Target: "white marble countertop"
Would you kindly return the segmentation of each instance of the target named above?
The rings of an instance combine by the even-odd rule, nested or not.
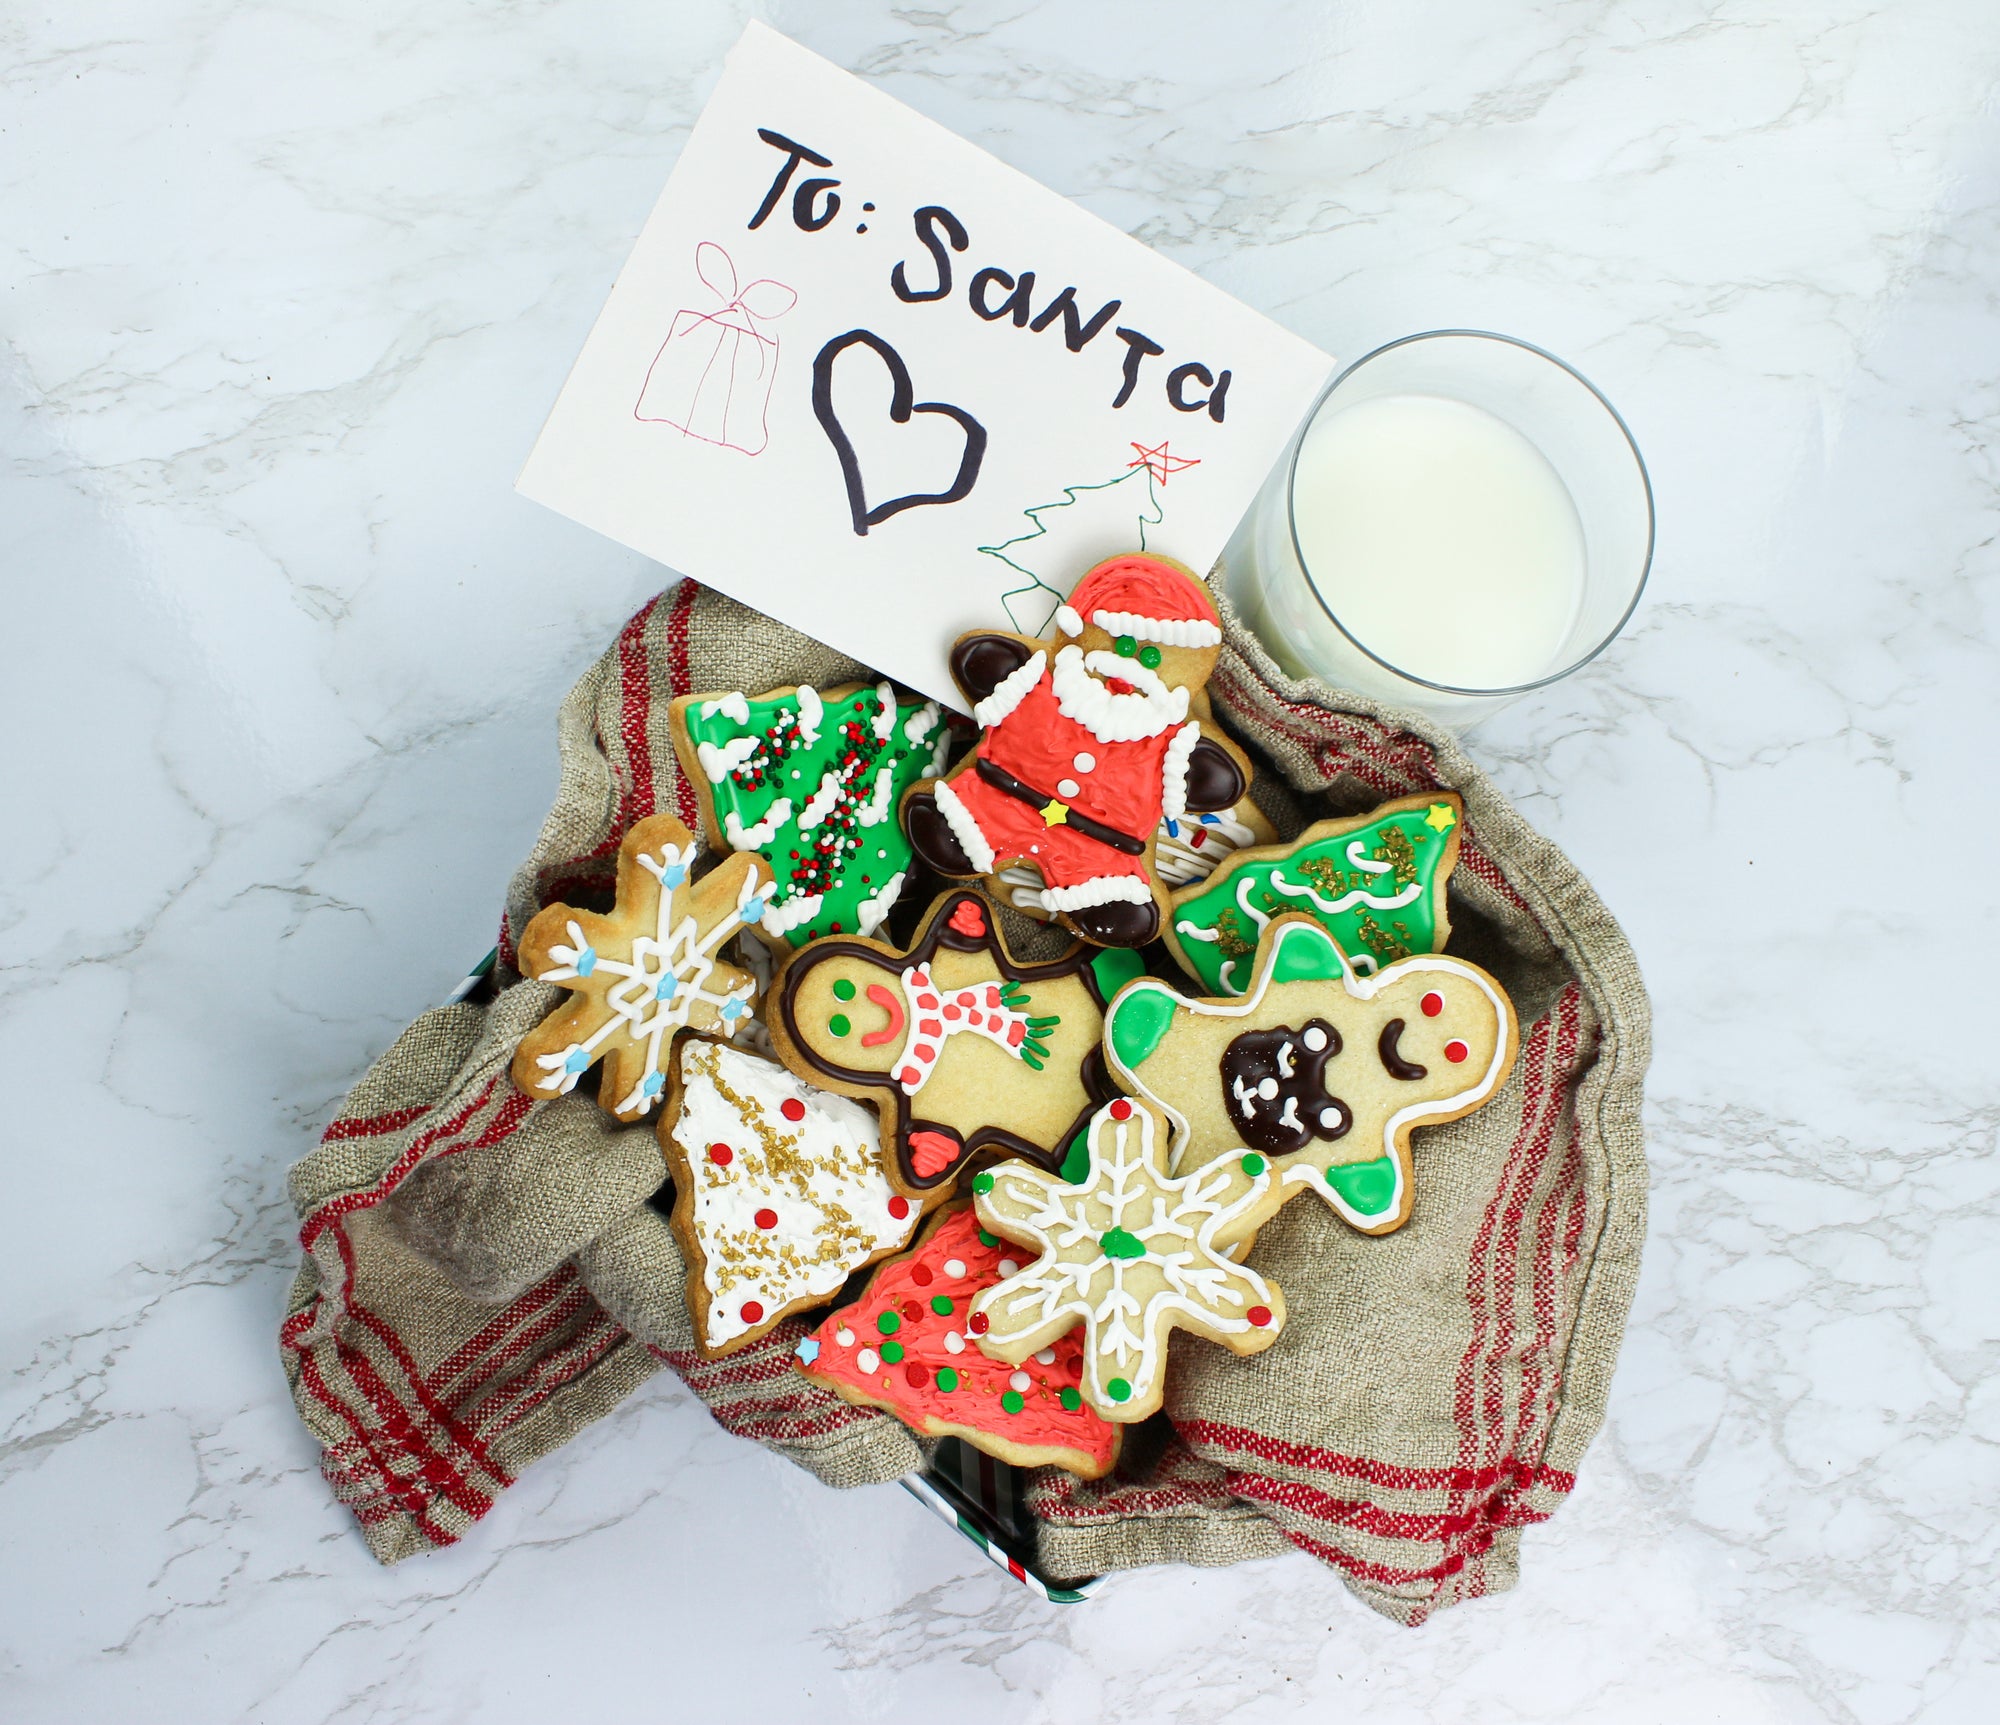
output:
[[[1988,853],[2000,406],[2000,19],[1989,0],[1272,3],[769,5],[771,21],[1346,356],[1416,328],[1467,323],[1521,334],[1573,359],[1619,402],[1652,462],[1663,526],[1652,588],[1627,638],[1587,672],[1492,722],[1475,749],[1589,873],[1631,933],[1657,1000],[1652,1241],[1607,1424],[1564,1511],[1525,1538],[1523,1584],[1406,1632],[1372,1616],[1304,1555],[1220,1572],[1144,1571],[1067,1610],[1036,1603],[890,1486],[841,1496],[717,1428],[668,1374],[523,1481],[458,1548],[381,1571],[326,1494],[282,1383],[273,1335],[294,1256],[283,1175],[372,1056],[491,942],[501,888],[554,787],[557,698],[661,577],[653,565],[512,495],[511,479],[748,8],[740,4],[110,2],[0,21],[0,220],[8,753],[0,779],[0,986],[7,1084],[0,1257],[0,1715],[24,1721],[685,1719],[1983,1721],[2000,1715],[1996,1008],[1973,994],[1999,952]]]

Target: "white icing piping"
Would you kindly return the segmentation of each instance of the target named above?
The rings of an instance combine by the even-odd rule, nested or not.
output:
[[[1058,651],[1052,675],[1052,687],[1061,713],[1107,744],[1148,739],[1187,719],[1189,692],[1185,687],[1170,689],[1156,674],[1136,662],[1102,650],[1086,654],[1073,644]],[[1132,683],[1135,693],[1115,695],[1090,672]]]
[[[1122,635],[1176,647],[1207,647],[1219,644],[1223,636],[1217,623],[1190,619],[1151,619],[1135,613],[1098,610],[1092,613],[1092,620],[1098,627],[1115,636]]]
[[[1005,678],[981,701],[973,707],[973,717],[982,727],[990,728],[998,724],[1014,711],[1040,681],[1047,664],[1046,653],[1038,651]]]
[[[816,742],[820,732],[824,708],[822,699],[817,689],[810,686],[801,686],[797,689],[798,719],[802,743],[808,747]]]
[[[768,808],[762,820],[750,827],[743,826],[739,813],[734,810],[725,811],[724,834],[732,848],[738,851],[756,850],[769,843],[791,816],[793,806],[788,798],[781,797]]]
[[[1189,721],[1177,733],[1169,745],[1163,768],[1163,818],[1176,822],[1187,812],[1185,799],[1187,769],[1192,752],[1201,735],[1199,722]]]
[[[737,737],[720,746],[704,741],[697,741],[696,750],[699,761],[710,783],[718,785],[761,747],[761,739],[753,735]]]
[[[1148,903],[1153,902],[1153,893],[1145,880],[1136,876],[1101,876],[1073,885],[1047,888],[1042,895],[1045,905],[1050,911],[1065,912],[1117,902]]]
[[[749,709],[746,695],[741,692],[731,692],[701,703],[698,709],[700,717],[708,719],[720,714],[738,725],[747,725],[749,721]]]
[[[995,855],[973,816],[947,782],[940,780],[934,787],[936,802],[975,871],[981,875],[993,872]]]

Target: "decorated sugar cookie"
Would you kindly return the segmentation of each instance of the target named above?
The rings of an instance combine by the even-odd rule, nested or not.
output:
[[[1228,810],[1184,815],[1177,819],[1163,817],[1155,839],[1154,864],[1158,880],[1171,891],[1180,892],[1209,877],[1229,857],[1244,848],[1275,843],[1278,835],[1267,818],[1246,795]],[[1041,922],[1054,919],[1045,905],[1041,875],[1037,869],[1017,863],[1000,870],[997,878],[1013,908]]]
[[[1141,967],[1135,955],[1077,946],[1056,961],[1016,962],[994,924],[992,904],[977,890],[959,889],[938,898],[906,951],[873,940],[819,940],[790,956],[774,982],[766,1020],[779,1058],[808,1081],[877,1105],[892,1175],[901,1189],[933,1206],[948,1196],[954,1175],[978,1152],[1019,1155],[1058,1167],[1096,1104],[1110,1097],[1100,1051],[1104,1004]]]
[[[1275,916],[1295,911],[1312,917],[1330,932],[1362,975],[1417,953],[1441,951],[1447,941],[1446,882],[1457,857],[1462,804],[1452,792],[1403,798],[1357,817],[1319,822],[1292,844],[1237,851],[1207,881],[1176,894],[1166,924],[1167,943],[1183,966],[1210,994],[1233,995],[1247,986],[1261,933]]]
[[[620,845],[615,909],[606,915],[555,903],[531,920],[519,944],[522,975],[563,986],[573,997],[521,1040],[511,1066],[514,1083],[531,1098],[568,1094],[593,1063],[604,1062],[598,1100],[622,1119],[644,1118],[664,1093],[671,1043],[683,1029],[731,1034],[754,1008],[758,991],[754,978],[716,955],[733,936],[766,915],[774,888],[769,867],[758,857],[728,857],[698,882],[689,877],[698,850],[688,830],[672,816],[656,815],[633,825]]]
[[[1089,1126],[1089,1174],[1076,1185],[1020,1162],[1005,1164],[974,1176],[976,1213],[990,1231],[1032,1249],[1035,1260],[973,1300],[969,1323],[984,1353],[1015,1365],[1082,1325],[1082,1397],[1108,1421],[1131,1424],[1159,1410],[1169,1334],[1183,1328],[1246,1356],[1270,1346],[1285,1322],[1284,1300],[1277,1287],[1232,1257],[1284,1200],[1267,1157],[1240,1149],[1182,1177],[1166,1172],[1166,1121],[1152,1106],[1120,1098],[1100,1109]]]
[[[968,1205],[939,1211],[917,1248],[876,1268],[862,1299],[835,1312],[797,1349],[800,1370],[853,1404],[883,1407],[922,1435],[955,1436],[1016,1467],[1057,1465],[1088,1479],[1105,1475],[1117,1460],[1122,1429],[1103,1420],[1081,1399],[1081,1340],[1072,1332],[1012,1366],[989,1360],[967,1336],[971,1298],[1019,1271],[1024,1255],[1019,1248],[984,1230]]]
[[[1151,977],[1123,989],[1106,1018],[1106,1050],[1115,1073],[1168,1111],[1185,1134],[1179,1165],[1187,1169],[1248,1147],[1271,1156],[1288,1195],[1310,1186],[1356,1229],[1387,1234],[1407,1220],[1413,1198],[1409,1139],[1416,1128],[1455,1120],[1492,1100],[1511,1070],[1517,1043],[1516,1014],[1498,983],[1475,965],[1440,955],[1411,957],[1364,976],[1316,921],[1289,915],[1271,922],[1241,998],[1189,1000]]]
[[[683,771],[701,798],[704,826],[713,844],[762,855],[774,868],[778,894],[760,930],[771,942],[798,945],[828,934],[872,935],[901,894],[912,855],[897,815],[901,798],[916,781],[943,769],[949,735],[936,702],[898,699],[892,684],[786,688],[753,698],[737,691],[680,697],[671,704],[672,734]]]
[[[1147,553],[1102,562],[1086,574],[1056,615],[1056,633],[1049,641],[998,633],[967,634],[955,643],[949,664],[984,734],[950,778],[917,788],[905,802],[904,818],[917,853],[942,875],[989,877],[997,894],[1008,891],[1003,875],[1013,865],[1032,867],[1042,879],[1042,907],[1085,939],[1104,946],[1140,946],[1156,937],[1168,898],[1154,867],[1160,822],[1235,806],[1249,785],[1247,759],[1206,720],[1205,688],[1222,638],[1218,615],[1203,583],[1182,566]]]
[[[689,1037],[681,1045],[671,1108],[657,1128],[676,1191],[672,1222],[688,1261],[687,1297],[699,1348],[709,1358],[729,1354],[762,1336],[793,1310],[822,1303],[837,1293],[849,1274],[903,1247],[919,1224],[918,1208],[890,1185],[883,1171],[878,1125],[872,1110],[803,1084],[784,1068],[725,1044]]]

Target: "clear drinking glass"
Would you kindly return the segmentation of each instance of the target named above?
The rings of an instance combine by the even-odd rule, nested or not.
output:
[[[1469,725],[1524,693],[1570,674],[1605,649],[1631,615],[1648,576],[1654,541],[1653,495],[1644,462],[1625,423],[1605,397],[1573,368],[1532,344],[1488,332],[1448,329],[1401,338],[1356,361],[1329,384],[1225,553],[1223,584],[1248,625],[1283,669],[1427,711],[1451,724]]]

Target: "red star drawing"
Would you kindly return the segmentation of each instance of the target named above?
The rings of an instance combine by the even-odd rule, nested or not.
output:
[[[1184,458],[1171,455],[1168,440],[1163,440],[1160,445],[1150,448],[1135,441],[1131,445],[1138,453],[1138,458],[1128,463],[1128,468],[1146,467],[1153,478],[1164,486],[1171,474],[1200,464],[1199,458]]]

